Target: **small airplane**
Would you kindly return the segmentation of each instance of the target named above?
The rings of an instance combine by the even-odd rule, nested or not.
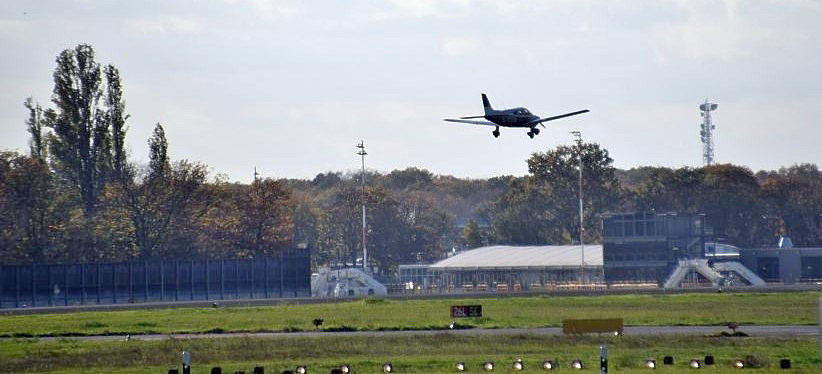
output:
[[[475,116],[460,117],[460,119],[444,119],[444,121],[479,125],[494,126],[496,130],[492,131],[493,137],[500,137],[499,127],[528,128],[527,135],[531,138],[539,134],[540,130],[537,125],[541,126],[545,128],[544,122],[550,121],[589,112],[587,109],[555,116],[543,118],[530,113],[528,109],[521,107],[511,109],[497,110],[493,109],[486,95],[483,92],[482,97],[485,115]],[[470,120],[484,117],[487,121]]]

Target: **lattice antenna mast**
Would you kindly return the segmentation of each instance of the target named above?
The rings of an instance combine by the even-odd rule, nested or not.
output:
[[[703,162],[705,167],[714,164],[714,152],[713,131],[716,127],[712,122],[711,112],[717,109],[718,104],[713,103],[709,103],[707,99],[706,99],[705,103],[700,105],[699,108],[703,119],[700,133],[703,146]]]
[[[367,239],[366,218],[365,193],[365,176],[364,159],[367,154],[365,149],[364,142],[361,140],[359,144],[356,146],[359,150],[356,154],[361,156],[362,161],[361,180],[362,192],[361,196],[362,202],[362,238],[363,260],[363,271],[368,273],[367,260],[367,248],[366,243]]]

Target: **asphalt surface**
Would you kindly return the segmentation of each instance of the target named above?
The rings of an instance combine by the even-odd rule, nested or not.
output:
[[[334,332],[306,332],[254,333],[162,334],[133,335],[129,336],[121,335],[110,335],[67,337],[41,337],[36,339],[43,341],[66,339],[82,341],[118,341],[133,340],[154,341],[172,339],[187,339],[247,337],[276,338],[316,337],[391,336],[411,336],[445,334],[470,336],[483,335],[544,335],[549,336],[562,335],[562,329],[557,327],[551,328],[521,328],[487,329],[439,330],[372,331]],[[624,328],[624,335],[630,336],[639,335],[702,335],[717,334],[730,331],[724,326],[637,326]],[[756,326],[739,326],[738,331],[745,333],[752,337],[794,337],[799,336],[812,337],[822,335],[820,326],[772,325],[766,325]],[[2,338],[1,340],[8,340],[16,338]]]

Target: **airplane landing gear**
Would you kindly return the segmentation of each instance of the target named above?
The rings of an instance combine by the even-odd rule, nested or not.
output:
[[[500,132],[498,128],[496,128],[493,132],[492,130],[492,135],[496,138],[500,136]]]
[[[532,139],[533,139],[535,134],[532,132],[530,131],[526,134]]]
[[[538,128],[534,128],[531,130],[534,134],[535,135],[539,135],[540,131]]]

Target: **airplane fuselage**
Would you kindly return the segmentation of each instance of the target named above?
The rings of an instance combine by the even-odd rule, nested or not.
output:
[[[506,127],[521,127],[530,128],[536,126],[533,122],[541,118],[532,114],[525,108],[513,108],[515,109],[497,110],[487,114],[483,117],[493,123],[499,126]]]

